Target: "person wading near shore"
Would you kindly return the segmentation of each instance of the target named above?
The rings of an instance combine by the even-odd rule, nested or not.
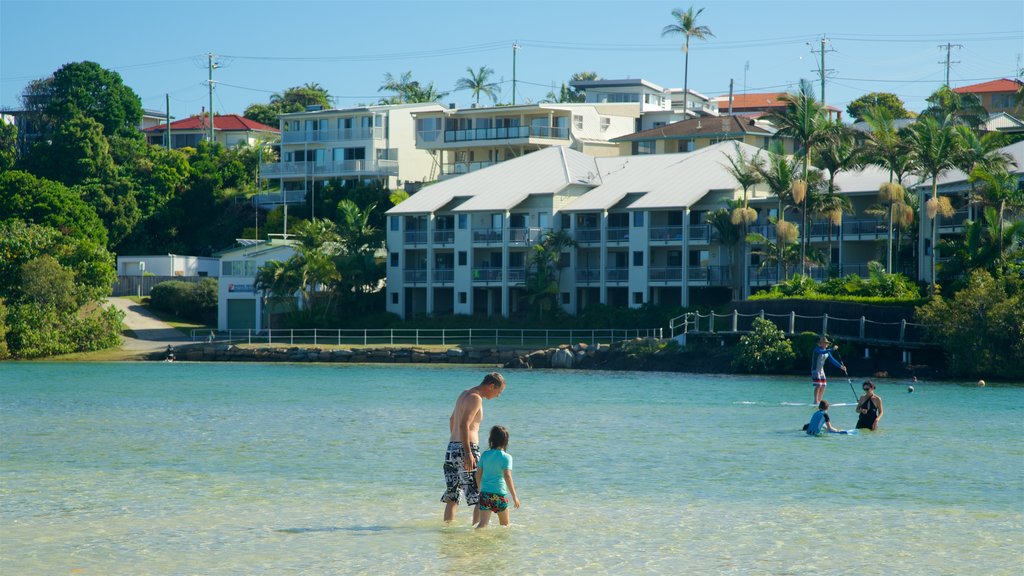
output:
[[[479,488],[476,484],[475,477],[476,466],[480,456],[479,443],[479,431],[483,416],[483,400],[498,398],[507,386],[501,373],[493,372],[486,375],[480,384],[464,391],[459,395],[450,418],[450,437],[443,464],[446,489],[440,500],[446,504],[444,512],[444,522],[449,523],[454,520],[461,494],[465,499],[467,504],[473,507],[473,525],[478,524],[480,512],[477,506],[479,499]]]
[[[882,401],[880,397],[874,393],[876,386],[870,379],[863,382],[862,389],[866,393],[859,398],[856,411],[860,415],[856,427],[858,429],[866,429],[877,430],[878,423],[882,416]]]

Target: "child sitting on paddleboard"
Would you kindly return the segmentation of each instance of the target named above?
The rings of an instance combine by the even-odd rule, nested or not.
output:
[[[489,449],[480,456],[476,471],[476,481],[480,491],[479,502],[480,517],[476,528],[483,528],[487,526],[492,512],[497,513],[501,526],[508,526],[510,522],[509,499],[510,494],[516,510],[520,507],[520,501],[517,496],[512,476],[512,456],[506,452],[509,440],[509,431],[504,426],[493,426],[489,436]]]
[[[831,425],[829,416],[827,412],[830,404],[825,400],[819,401],[819,410],[812,415],[811,420],[804,428],[808,435],[819,435],[825,430],[836,433],[842,432]]]

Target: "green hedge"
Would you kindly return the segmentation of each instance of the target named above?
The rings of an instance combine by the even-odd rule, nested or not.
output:
[[[211,324],[216,322],[218,291],[217,279],[205,278],[197,283],[174,281],[163,282],[154,286],[150,294],[150,305],[154,308],[174,315],[180,318],[197,322]]]

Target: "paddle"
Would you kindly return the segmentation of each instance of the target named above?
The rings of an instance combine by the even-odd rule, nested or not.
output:
[[[848,377],[848,383],[850,387],[856,402],[859,402],[859,398],[854,387],[852,383],[852,379]],[[845,361],[841,357],[838,352],[838,350],[834,350],[833,352],[843,366],[845,366]]]

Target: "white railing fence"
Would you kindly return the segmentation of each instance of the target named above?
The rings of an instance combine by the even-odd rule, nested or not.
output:
[[[279,345],[335,345],[339,346],[408,345],[524,346],[554,346],[562,344],[586,343],[592,345],[645,337],[663,338],[663,328],[644,329],[472,329],[283,329],[261,330],[243,329],[214,331],[198,329],[192,330],[191,337],[194,342]]]
[[[863,316],[856,318],[833,317],[826,314],[815,316],[798,315],[794,312],[783,314],[766,313],[762,310],[757,313],[742,313],[734,309],[731,313],[721,314],[712,311],[707,313],[689,312],[671,319],[669,326],[671,337],[683,334],[744,334],[750,331],[754,318],[770,320],[783,332],[791,336],[804,332],[813,332],[850,340],[880,343],[907,344],[919,344],[923,342],[927,325],[909,322],[905,319],[895,322],[882,322],[870,320]]]

